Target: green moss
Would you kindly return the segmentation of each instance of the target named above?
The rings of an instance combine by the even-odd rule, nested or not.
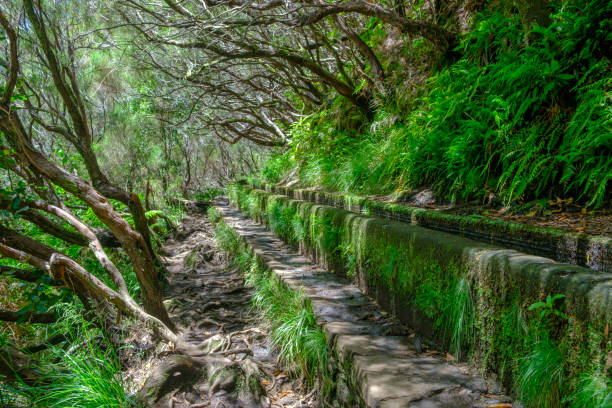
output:
[[[547,227],[542,227],[491,219],[478,215],[470,215],[466,216],[450,214],[400,204],[386,203],[347,193],[332,193],[307,190],[298,190],[268,185],[265,189],[289,195],[299,199],[308,200],[322,204],[329,204],[337,207],[367,215],[375,215],[390,219],[395,219],[399,217],[405,221],[428,227],[434,226],[438,229],[445,229],[469,236],[476,234],[482,235],[482,239],[497,242],[507,242],[507,236],[517,237],[521,240],[543,248],[551,248],[552,256],[559,258],[558,260],[577,261],[569,254],[576,250],[579,241],[587,240],[589,244],[583,247],[597,249],[582,250],[578,258],[579,263],[587,263],[589,267],[600,269],[605,267],[605,259],[612,250],[612,244],[603,237],[569,232]]]

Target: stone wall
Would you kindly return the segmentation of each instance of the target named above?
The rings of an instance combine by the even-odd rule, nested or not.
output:
[[[323,191],[290,188],[271,185],[256,186],[271,193],[281,194],[293,198],[336,207],[349,211],[418,225],[428,228],[451,233],[536,255],[545,256],[560,262],[575,264],[604,272],[612,272],[612,238],[565,231],[500,220],[489,219],[482,216],[466,216],[447,214],[438,211],[398,204],[386,203],[348,194],[323,192]]]
[[[612,344],[609,332],[612,321],[612,274],[569,264],[561,264],[545,258],[527,254],[416,225],[359,214],[334,207],[291,198],[235,184],[230,190],[230,200],[244,212],[266,225],[280,237],[332,272],[347,276],[390,313],[394,314],[430,341],[450,351],[454,357],[473,361],[485,372],[496,373],[508,389],[512,388],[521,367],[535,343],[545,340],[553,344],[564,357],[565,387],[576,387],[580,376],[597,372],[609,375],[612,362]],[[562,295],[551,305],[531,310],[529,306],[555,295]]]

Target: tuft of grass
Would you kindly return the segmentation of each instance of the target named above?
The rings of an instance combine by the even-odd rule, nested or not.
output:
[[[247,282],[254,286],[253,305],[263,320],[269,324],[272,344],[278,351],[280,359],[288,364],[292,364],[296,374],[305,376],[312,382],[316,376],[321,376],[326,373],[328,357],[327,343],[323,333],[316,323],[310,304],[301,292],[295,292],[287,287],[270,271],[260,266],[253,258],[251,267],[244,271]]]
[[[211,206],[207,209],[207,216],[210,222],[215,223],[216,223],[221,219],[221,215],[217,209],[215,207]]]
[[[287,218],[286,213],[284,206],[274,199],[266,209],[267,215],[268,225],[271,230],[281,236],[286,237],[291,226],[290,224],[290,220]]]
[[[527,355],[520,360],[519,370],[516,382],[520,400],[531,407],[538,408],[552,408],[559,407],[561,402],[561,392],[563,383],[564,371],[564,357],[558,347],[547,337],[543,337],[531,344],[531,348],[527,353]]]
[[[347,243],[345,244],[341,244],[339,247],[343,261],[344,261],[344,267],[346,271],[347,277],[352,278],[355,276],[357,269],[357,256],[355,246],[351,243]]]
[[[471,292],[471,286],[469,280],[464,277],[458,280],[447,305],[446,313],[448,318],[446,326],[447,333],[450,332],[451,336],[450,343],[451,351],[457,358],[461,359],[465,350],[469,348],[473,341],[474,329],[474,310]]]
[[[341,250],[340,246],[340,239],[342,235],[342,228],[334,225],[332,216],[327,215],[321,216],[316,215],[311,216],[310,229],[310,235],[316,242],[319,247],[329,254],[336,254]]]
[[[302,242],[306,240],[307,236],[307,232],[304,221],[300,215],[296,214],[291,220],[291,225],[292,237],[296,243]]]
[[[603,375],[592,373],[593,374],[584,375],[580,380],[576,392],[571,396],[567,398],[564,402],[568,403],[568,408],[608,408],[612,407],[612,384],[610,378],[606,379]]]
[[[173,225],[179,225],[184,217],[186,216],[186,212],[183,205],[173,205],[168,207],[164,210],[164,214],[169,218]],[[166,224],[166,229],[170,228]],[[164,223],[166,222],[164,219]]]
[[[235,254],[239,252],[240,241],[237,233],[231,228],[224,223],[221,215],[214,207],[210,207],[207,211],[208,218],[215,226],[215,240],[221,249],[226,252],[231,254]]]
[[[125,408],[135,406],[126,393],[125,383],[121,375],[120,366],[113,348],[108,344],[96,344],[91,338],[87,340],[81,352],[71,355],[62,350],[54,350],[53,354],[56,358],[61,359],[61,366],[54,369],[42,379],[51,385],[39,387],[36,392],[35,406],[53,408],[77,407],[82,408],[97,408],[101,407],[114,408]]]
[[[104,336],[99,328],[84,319],[74,304],[60,304],[55,306],[62,309],[62,317],[54,329],[59,333],[67,333],[71,347],[54,346],[36,356],[37,366],[32,368],[42,375],[34,386],[20,381],[10,385],[4,384],[0,385],[0,405],[5,406],[43,408],[127,408],[136,406],[126,391],[126,383],[122,377],[121,368],[114,346]]]
[[[250,195],[252,196],[248,196],[246,203],[247,208],[246,209],[249,215],[254,218],[259,219],[263,214],[261,208],[261,202],[258,196],[254,195]]]

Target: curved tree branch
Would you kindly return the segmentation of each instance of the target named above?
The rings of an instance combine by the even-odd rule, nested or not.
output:
[[[402,32],[417,35],[421,35],[440,47],[445,51],[453,41],[454,35],[450,32],[434,24],[421,20],[408,19],[398,14],[394,11],[383,7],[377,4],[360,1],[347,1],[349,2],[326,3],[317,6],[317,10],[308,14],[304,14],[289,23],[298,26],[306,26],[315,24],[324,18],[331,15],[336,15],[340,13],[355,13],[378,18],[382,21],[397,28]]]

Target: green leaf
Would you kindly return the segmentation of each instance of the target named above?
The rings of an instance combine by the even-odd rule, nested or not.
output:
[[[566,297],[564,294],[557,294],[552,297],[552,301],[553,303],[557,300],[562,299]]]
[[[21,199],[18,197],[14,197],[11,207],[14,212],[18,210],[21,203]]]
[[[543,302],[537,302],[532,304],[531,304],[528,309],[529,311],[537,309],[544,307],[547,307],[547,304]]]

